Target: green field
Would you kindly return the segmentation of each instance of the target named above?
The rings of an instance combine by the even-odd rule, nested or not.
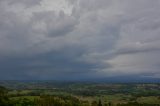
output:
[[[50,106],[99,106],[100,104],[103,106],[138,106],[136,105],[143,106],[160,106],[160,84],[141,84],[135,83],[137,84],[119,84],[97,83],[93,83],[71,82],[7,82],[3,81],[5,82],[0,82],[0,85],[5,87],[6,90],[7,88],[7,94],[8,101],[11,101],[14,105],[12,106],[49,106],[51,105],[46,105],[43,103],[53,104]],[[1,103],[3,101],[1,100],[0,100]],[[10,105],[7,106],[11,106],[11,103]]]

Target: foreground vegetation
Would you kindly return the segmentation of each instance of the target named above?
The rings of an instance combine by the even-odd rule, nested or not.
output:
[[[81,83],[75,82],[77,83],[71,82],[32,82],[22,82],[6,81],[2,81],[4,82],[0,82],[0,106],[160,106],[160,84],[116,84],[96,83]]]

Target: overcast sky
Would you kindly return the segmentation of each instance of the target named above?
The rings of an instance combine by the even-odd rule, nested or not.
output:
[[[103,78],[111,77],[134,76],[144,78],[160,78],[160,0],[0,0],[0,79],[74,79]]]

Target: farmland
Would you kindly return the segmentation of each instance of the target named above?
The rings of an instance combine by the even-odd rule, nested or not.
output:
[[[20,105],[18,106],[26,106],[23,104],[31,103],[30,106],[36,106],[36,101],[42,102],[50,100],[51,102],[58,101],[63,104],[67,101],[66,106],[70,104],[74,106],[75,105],[73,101],[75,101],[75,103],[79,103],[76,105],[81,106],[92,106],[93,104],[98,105],[99,101],[102,106],[111,105],[115,106],[118,105],[129,105],[127,106],[134,105],[147,105],[145,106],[151,105],[155,106],[153,105],[159,106],[160,104],[160,84],[154,83],[104,83],[84,82],[68,82],[48,81],[2,81],[1,80],[0,85],[6,88],[7,90],[7,97],[8,97],[10,101],[15,101],[13,102]]]

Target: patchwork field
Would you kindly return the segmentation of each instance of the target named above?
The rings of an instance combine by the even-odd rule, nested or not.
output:
[[[14,106],[51,106],[49,105],[44,105],[44,103],[53,104],[55,104],[52,106],[99,106],[101,103],[101,106],[135,106],[139,105],[139,106],[143,105],[144,106],[159,106],[160,104],[160,84],[145,84],[139,83],[125,84],[116,84],[100,83],[68,82],[51,82],[53,81],[45,82],[38,82],[34,81],[30,82],[25,82],[1,81],[0,84],[2,86],[7,90],[7,94],[8,101],[12,101]],[[59,105],[55,105],[56,102]],[[1,93],[2,91],[4,89],[1,89]]]

